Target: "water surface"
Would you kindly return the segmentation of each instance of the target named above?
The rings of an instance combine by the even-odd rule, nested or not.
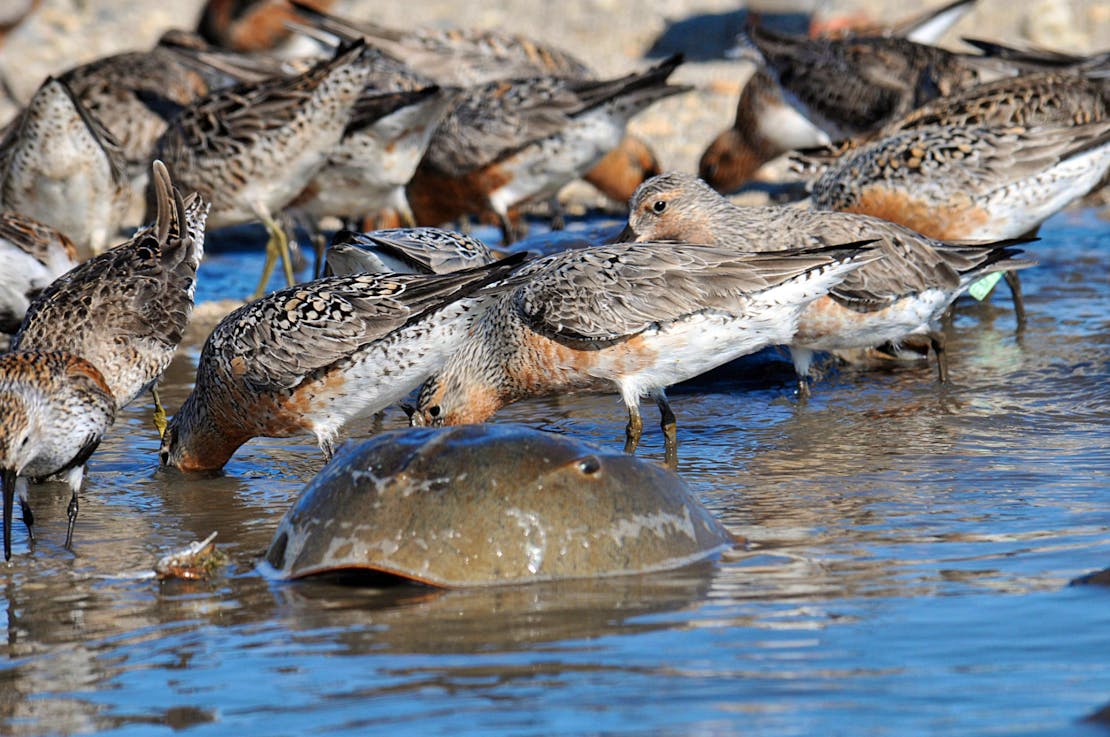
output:
[[[949,331],[952,386],[938,387],[932,365],[904,365],[876,371],[831,367],[806,406],[795,404],[790,366],[774,351],[743,361],[670,392],[679,423],[681,470],[701,500],[751,545],[717,562],[663,575],[447,593],[409,584],[383,589],[266,582],[253,568],[283,512],[323,462],[311,439],[255,440],[238,453],[221,477],[195,478],[157,469],[157,439],[144,404],[128,408],[91,462],[72,554],[63,549],[68,491],[59,484],[32,489],[39,541],[32,551],[17,520],[13,562],[0,570],[7,636],[0,676],[0,734],[367,734],[482,735],[635,734],[685,735],[1110,734],[1110,728],[1082,720],[1110,701],[1110,587],[1066,585],[1073,577],[1110,566],[1110,228],[1089,210],[1051,219],[1031,249],[1042,265],[1023,274],[1030,323],[1019,340],[1005,287],[984,303],[960,302]],[[625,415],[615,394],[522,402],[496,416],[615,447],[620,445]],[[147,573],[156,557],[213,531],[233,562],[210,583],[156,582]],[[261,258],[253,251],[213,252],[200,270],[200,299],[241,296],[250,290]],[[191,387],[200,345],[189,345],[168,373],[162,397],[172,412]],[[647,406],[643,456],[662,460],[662,437]],[[405,417],[393,409],[383,426],[402,426]]]

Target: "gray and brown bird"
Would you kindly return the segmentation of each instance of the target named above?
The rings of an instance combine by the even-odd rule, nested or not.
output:
[[[81,358],[62,352],[15,352],[0,356],[0,482],[3,494],[4,560],[11,559],[12,514],[15,501],[19,502],[30,541],[34,541],[34,517],[27,498],[29,482],[37,482],[60,475],[71,489],[65,546],[70,549],[79,506],[78,495],[83,483],[86,463],[115,417],[116,403],[108,385],[95,366]]]
[[[43,291],[29,309],[12,344],[12,351],[61,351],[84,358],[98,369],[120,409],[149,389],[154,394],[157,426],[164,431],[164,417],[155,386],[173,357],[193,308],[197,269],[203,255],[207,201],[194,193],[183,199],[161,162],[154,162],[153,175],[158,209],[154,224],[139,230],[131,239],[69,271]]]

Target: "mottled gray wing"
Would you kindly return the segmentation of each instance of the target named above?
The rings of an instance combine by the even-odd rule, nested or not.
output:
[[[221,321],[204,346],[201,368],[210,372],[217,363],[249,385],[260,389],[296,387],[307,375],[339,363],[409,322],[458,299],[465,297],[515,266],[509,262],[442,276],[412,275],[352,275],[327,278],[281,290],[236,310]]]
[[[583,103],[565,80],[553,77],[537,77],[523,80],[500,81],[472,88],[444,120],[433,137],[425,157],[427,162],[443,173],[458,177],[490,164],[505,155],[533,141],[556,134],[568,125],[572,114],[579,110]]]
[[[529,262],[513,275],[513,280],[520,282],[510,297],[523,318],[538,332],[571,340],[610,341],[631,336],[652,326],[706,310],[716,310],[734,313],[743,307],[746,295],[759,292],[832,260],[828,254],[794,251],[754,254],[723,247],[669,243],[640,243],[586,248]]]
[[[295,387],[309,374],[332,365],[405,324],[419,307],[406,296],[409,279],[400,276],[382,277],[359,275],[328,278],[278,291],[238,309],[223,319],[206,342],[200,366],[210,368],[213,360],[224,364],[246,384],[260,390]]]
[[[198,99],[183,109],[170,125],[158,144],[158,156],[168,161],[179,161],[194,156],[236,156],[254,141],[289,124],[316,89],[335,69],[353,62],[365,49],[361,43],[338,51],[334,58],[322,61],[303,74],[295,77],[275,77],[255,82],[247,82],[228,88],[221,89]]]
[[[361,235],[367,245],[373,245],[436,274],[448,273],[471,267],[492,263],[495,260],[487,245],[477,238],[452,231],[435,228],[414,228],[373,231]]]
[[[1079,124],[1102,120],[1110,116],[1110,106],[1097,83],[1079,74],[1064,72],[1043,72],[998,80],[971,88],[958,94],[939,98],[918,108],[885,127],[882,134],[889,135],[906,129],[937,125],[1026,126],[1060,124]]]
[[[830,290],[830,296],[857,310],[879,309],[905,296],[932,288],[953,289],[959,285],[959,258],[945,256],[937,250],[940,244],[903,226],[870,216],[847,213],[777,208],[772,211],[779,230],[790,235],[790,247],[818,248],[858,240],[874,240],[874,247],[882,256],[845,275],[842,281]]]

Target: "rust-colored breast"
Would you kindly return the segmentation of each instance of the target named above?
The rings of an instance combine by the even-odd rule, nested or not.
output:
[[[423,165],[418,168],[407,188],[407,196],[417,224],[421,226],[438,226],[456,219],[464,215],[482,215],[490,212],[488,194],[510,182],[512,176],[495,163],[484,168],[470,172],[462,177],[449,177],[434,171]]]
[[[870,185],[863,189],[855,202],[841,211],[871,215],[901,224],[929,237],[942,240],[961,240],[989,221],[990,213],[978,206],[965,195],[957,193],[944,202],[915,198],[905,191]]]

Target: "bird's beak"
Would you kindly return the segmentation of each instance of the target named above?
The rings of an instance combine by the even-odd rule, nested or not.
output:
[[[637,233],[632,228],[630,224],[626,224],[623,230],[614,238],[609,243],[617,243],[634,242],[637,238]]]
[[[401,403],[400,406],[408,417],[410,427],[421,427],[425,425],[421,413],[418,413],[413,405],[406,403]]]
[[[3,502],[3,518],[4,552],[5,561],[10,561],[11,555],[11,540],[12,518],[17,474],[14,469],[4,469],[0,474],[0,482],[2,482]]]

